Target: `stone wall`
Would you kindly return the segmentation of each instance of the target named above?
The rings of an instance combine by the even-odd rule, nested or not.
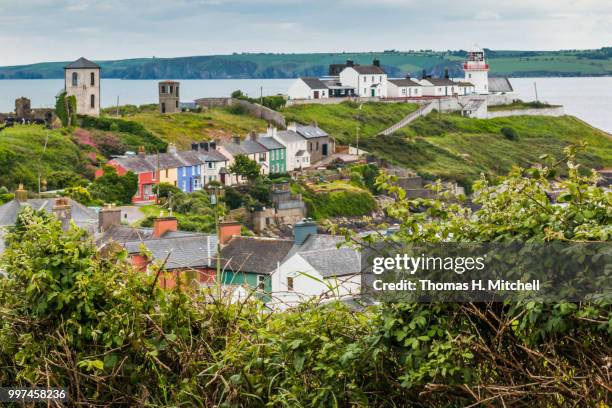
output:
[[[512,110],[492,111],[488,111],[488,119],[503,117],[518,116],[546,116],[557,117],[565,115],[563,107],[553,107],[551,108],[529,109],[516,109]]]
[[[194,101],[199,106],[209,108],[220,107],[239,106],[243,107],[248,114],[254,117],[262,119],[274,124],[279,127],[286,128],[286,124],[284,116],[280,113],[264,106],[240,99],[228,98],[201,98]]]

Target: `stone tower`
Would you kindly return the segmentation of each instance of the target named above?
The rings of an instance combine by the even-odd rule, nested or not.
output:
[[[15,100],[15,114],[17,118],[22,118],[29,119],[32,113],[31,108],[31,102],[28,98],[22,97]]]
[[[161,114],[168,113],[175,113],[180,111],[179,104],[179,89],[180,83],[175,81],[162,81],[158,83],[159,97],[159,109]]]
[[[84,58],[81,58],[65,67],[65,90],[68,96],[75,95],[77,103],[77,114],[95,116],[99,116],[100,112],[100,66]]]
[[[475,93],[484,95],[489,93],[488,86],[488,75],[489,67],[485,60],[484,50],[476,46],[468,52],[466,63],[464,63],[465,81],[472,83],[475,87]]]

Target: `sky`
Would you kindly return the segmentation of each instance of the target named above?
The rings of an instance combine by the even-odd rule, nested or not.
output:
[[[612,0],[305,0],[0,0],[0,66],[25,64],[50,61],[68,61],[83,56],[93,60],[225,54],[236,52],[323,52],[438,49],[467,49],[476,44],[486,48],[501,50],[543,50],[599,48],[612,45]]]

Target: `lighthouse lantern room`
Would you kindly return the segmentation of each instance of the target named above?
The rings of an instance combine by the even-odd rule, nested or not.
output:
[[[475,93],[480,94],[489,94],[488,85],[488,75],[489,67],[485,60],[484,50],[476,46],[469,51],[468,51],[466,63],[464,63],[465,81],[473,84],[475,88]]]

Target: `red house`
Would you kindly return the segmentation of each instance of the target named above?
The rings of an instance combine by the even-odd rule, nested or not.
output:
[[[109,161],[107,165],[115,168],[118,175],[122,176],[130,170],[138,176],[138,190],[131,202],[138,203],[151,202],[156,200],[155,187],[158,182],[156,167],[147,159],[143,147],[136,156],[124,156],[115,158]],[[101,177],[104,173],[103,169],[97,169],[94,177]]]

